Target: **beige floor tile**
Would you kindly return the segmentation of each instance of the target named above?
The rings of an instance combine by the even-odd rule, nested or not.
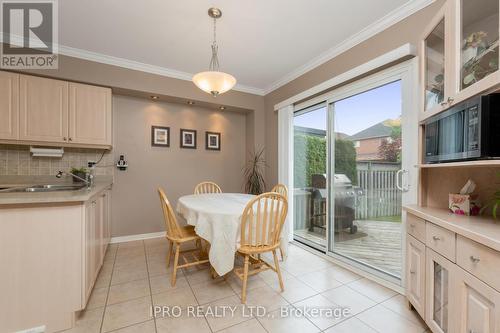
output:
[[[116,285],[111,286],[109,292],[107,304],[109,305],[118,303],[138,298],[150,295],[149,283],[148,279],[144,279]]]
[[[138,267],[147,265],[146,264],[146,258],[143,256],[136,256],[128,257],[130,256],[126,256],[118,258],[119,257],[117,257],[114,263],[114,268],[117,269],[125,267],[130,266]]]
[[[332,272],[333,272],[333,277],[338,281],[345,284],[345,283],[349,283],[358,280],[362,278],[361,276],[353,272],[336,265],[334,265],[326,269],[328,270]]]
[[[168,242],[166,238],[164,237],[156,237],[158,238],[153,238],[144,240],[144,244],[146,248],[154,247],[159,245],[168,244]]]
[[[171,285],[171,275],[162,275],[150,277],[151,293],[155,294],[176,289],[189,288],[187,280],[181,273],[180,276],[177,276],[175,287]]]
[[[325,333],[379,333],[361,321],[354,317],[353,317],[334,326],[325,331]]]
[[[347,286],[364,295],[368,297],[378,303],[382,302],[398,294],[396,292],[387,288],[373,281],[364,278],[347,284]]]
[[[242,290],[242,280],[234,274],[231,273],[226,279],[226,281],[231,287],[236,294],[241,294]],[[262,287],[267,285],[261,277],[259,275],[261,274],[255,274],[257,275],[250,276],[248,277],[247,286],[247,290],[251,290],[257,288]]]
[[[135,241],[123,242],[118,244],[118,249],[125,249],[141,247],[143,248],[144,246],[144,242],[141,240],[137,241]]]
[[[200,265],[193,268],[187,269],[183,269],[183,273],[189,282],[192,285],[212,280],[212,279],[208,265]]]
[[[268,333],[309,333],[320,332],[319,328],[314,325],[305,317],[301,315],[296,315],[282,316],[282,310],[278,310],[268,314],[268,316],[258,318],[259,321]]]
[[[111,285],[114,285],[133,281],[146,279],[148,276],[148,272],[146,267],[140,266],[134,267],[126,267],[118,269],[114,269],[113,274],[111,281]]]
[[[236,325],[230,327],[221,331],[218,332],[220,333],[267,333],[263,326],[259,323],[257,319],[251,319]]]
[[[288,265],[287,267],[283,267],[283,269],[289,273],[294,276],[302,275],[320,270],[321,268],[309,265],[305,262],[300,261],[300,263],[292,265]]]
[[[149,296],[125,302],[112,305],[106,307],[104,317],[102,328],[103,333],[146,321],[152,317],[150,317],[151,309],[151,300]]]
[[[93,289],[91,294],[87,303],[86,309],[93,309],[105,306],[108,293],[108,287],[103,287],[105,288],[95,288]]]
[[[107,269],[102,268],[99,273],[93,288],[98,288],[109,287],[111,280],[113,270],[110,268],[105,268]]]
[[[155,333],[155,325],[154,320],[150,320],[148,321],[130,326],[120,329],[113,331],[113,333]]]
[[[293,304],[293,306],[301,310],[303,310],[309,320],[322,330],[324,330],[330,327],[339,323],[347,318],[342,316],[341,309],[339,306],[329,300],[325,297],[321,295],[317,295]],[[334,313],[328,313],[325,311],[321,314],[313,314],[307,311],[313,309],[326,310],[333,311],[337,311]]]
[[[318,292],[322,292],[338,287],[342,285],[342,283],[334,278],[335,274],[332,270],[325,269],[320,271],[309,273],[304,275],[300,275],[296,278],[298,279],[306,284],[313,289]]]
[[[329,290],[321,294],[329,300],[339,306],[350,309],[351,315],[355,315],[367,309],[376,305],[376,302],[361,294],[351,289],[346,286],[342,286],[337,288]]]
[[[247,291],[247,300],[246,304],[249,306],[262,306],[267,309],[268,312],[275,310],[282,306],[285,306],[289,304],[288,302],[269,286],[266,286]]]
[[[319,293],[307,285],[303,282],[295,278],[293,279],[289,279],[284,282],[284,291],[282,292],[278,281],[272,284],[270,284],[271,288],[277,292],[290,303],[294,303],[318,294]]]
[[[154,276],[163,275],[169,275],[172,273],[173,269],[173,263],[172,261],[169,267],[167,267],[166,261],[152,261],[148,260],[148,269],[149,275],[150,277]],[[182,268],[177,270],[177,275],[182,276],[183,274]]]
[[[161,306],[179,306],[183,307],[187,306],[198,305],[198,304],[194,295],[190,288],[184,288],[182,289],[177,289],[157,294],[152,294],[154,305]]]
[[[413,322],[381,305],[378,305],[358,315],[357,318],[376,330],[385,333],[422,333],[427,329]]]
[[[411,321],[424,327],[425,325],[424,321],[418,314],[415,310],[409,309],[408,304],[406,298],[402,295],[397,295],[380,304],[402,316]]]
[[[200,333],[210,333],[211,331],[204,317],[196,317],[188,316],[185,312],[182,316],[178,317],[173,317],[157,318],[156,321],[157,332],[160,333]]]
[[[279,280],[278,279],[277,273],[272,270],[268,270],[262,272],[257,275],[268,284],[270,285],[275,283]],[[281,271],[283,280],[286,281],[286,280],[296,278],[285,270],[283,268]]]
[[[87,309],[81,312],[79,317],[77,319],[75,325],[72,329],[63,331],[69,333],[99,333],[101,328],[102,319],[104,310],[104,306],[100,308],[93,309],[91,310]]]
[[[191,283],[191,287],[199,304],[204,304],[218,300],[224,298],[235,295],[235,293],[228,283],[224,279],[220,280],[213,280],[193,285]]]
[[[207,304],[203,306],[206,318],[211,328],[214,332],[224,329],[248,320],[252,318],[252,314],[248,307],[242,305],[239,297],[235,296],[232,296]],[[222,316],[218,316],[217,310],[220,314],[221,309],[234,309],[234,312],[226,311],[226,315]]]

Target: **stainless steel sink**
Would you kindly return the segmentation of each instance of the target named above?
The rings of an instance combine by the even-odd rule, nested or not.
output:
[[[0,193],[24,192],[42,192],[65,191],[74,191],[86,188],[85,184],[49,184],[45,185],[33,185],[21,187],[15,187],[0,189]]]

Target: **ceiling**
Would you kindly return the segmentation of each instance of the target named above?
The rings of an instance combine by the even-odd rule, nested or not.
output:
[[[126,0],[59,0],[59,35],[60,53],[87,59],[189,80],[192,74],[207,69],[211,55],[212,23],[206,12],[209,7],[216,6],[222,10],[224,16],[216,22],[221,70],[235,75],[238,81],[237,90],[261,94],[267,93],[331,58],[342,51],[356,44],[427,5],[432,0],[254,0],[250,1],[224,0],[213,1],[199,0],[150,0],[146,1]]]

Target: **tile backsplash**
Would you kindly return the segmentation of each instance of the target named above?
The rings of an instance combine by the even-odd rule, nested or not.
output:
[[[64,153],[62,158],[37,157],[32,157],[28,146],[12,145],[0,145],[0,176],[31,175],[55,175],[59,170],[68,171],[73,167],[79,168],[86,166],[88,161],[98,161],[104,151],[104,156],[95,171],[95,175],[112,175],[114,170],[114,161],[112,152],[95,149],[71,148],[64,148]]]

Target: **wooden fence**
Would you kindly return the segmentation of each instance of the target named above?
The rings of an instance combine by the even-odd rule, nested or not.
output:
[[[387,167],[383,170],[371,168],[364,170],[357,170],[358,182],[358,186],[362,188],[364,192],[363,196],[358,197],[356,212],[356,219],[366,219],[389,216],[401,215],[401,193],[396,186],[396,175],[399,168],[392,170],[387,170]]]

